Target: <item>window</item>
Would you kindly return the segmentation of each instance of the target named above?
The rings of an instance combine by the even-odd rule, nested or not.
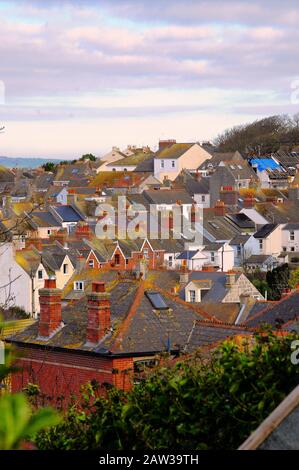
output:
[[[149,258],[149,252],[147,248],[146,248],[143,250],[144,258],[148,259],[146,258]]]
[[[164,168],[164,160],[161,160],[161,168]]]
[[[119,254],[115,254],[114,259],[115,265],[119,265],[120,263],[120,255]]]
[[[43,279],[43,271],[42,270],[38,270],[38,279]]]
[[[129,259],[127,257],[125,261],[126,263],[127,266],[129,263]]]
[[[168,264],[170,268],[171,266],[172,268],[173,262],[173,256],[169,256]]]
[[[147,297],[152,305],[154,309],[161,310],[169,309],[164,299],[161,295],[160,293],[152,291],[145,291],[145,293]]]
[[[68,274],[68,264],[63,264],[63,274]]]
[[[51,234],[51,230],[49,228],[47,231],[48,236],[49,235]]]
[[[84,289],[84,282],[82,281],[75,281],[74,284],[74,290],[76,290],[83,291]]]
[[[293,247],[291,247],[290,251],[294,252],[295,250],[295,248]]]
[[[190,302],[194,302],[192,303],[196,302],[196,294],[195,290],[190,290],[189,293]]]
[[[202,195],[201,197],[201,201],[204,202],[205,202],[205,195]]]
[[[88,264],[90,268],[94,268],[94,260],[92,259],[90,259],[88,263]]]
[[[263,248],[263,241],[261,238],[259,241],[259,246],[260,252]]]
[[[295,237],[294,231],[292,231],[294,230],[290,231],[290,241],[294,241]]]
[[[237,256],[240,257],[241,255],[241,245],[237,245]]]
[[[287,249],[284,245],[283,250],[284,253],[285,251],[286,253]]]
[[[213,252],[211,252],[211,262],[214,262],[215,260],[215,253]]]
[[[173,160],[172,159],[171,164],[172,168],[175,168],[175,161]]]

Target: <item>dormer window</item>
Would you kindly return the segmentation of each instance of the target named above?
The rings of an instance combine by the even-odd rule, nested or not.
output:
[[[75,281],[74,284],[74,290],[80,291],[84,291],[84,282],[82,281]]]
[[[38,270],[38,278],[39,280],[43,279],[43,270]]]
[[[146,247],[143,251],[144,257],[144,258],[148,259],[146,258],[149,258],[149,251]]]
[[[196,302],[196,294],[195,290],[190,290],[189,293],[190,298],[190,302],[192,303]]]
[[[68,264],[66,263],[64,264],[63,265],[63,274],[68,274]]]
[[[94,268],[94,260],[92,259],[90,259],[88,263],[88,264],[90,268]]]

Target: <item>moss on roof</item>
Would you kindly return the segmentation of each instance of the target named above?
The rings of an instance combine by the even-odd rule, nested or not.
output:
[[[113,186],[113,183],[119,179],[124,176],[125,172],[117,172],[112,171],[110,172],[99,172],[92,180],[89,185],[89,187],[92,187],[103,186],[106,184]]]
[[[180,157],[181,156],[195,144],[193,143],[178,143],[168,146],[157,153],[157,158],[162,159],[175,159]]]
[[[33,208],[33,204],[29,202],[20,202],[12,204],[12,208],[13,210],[16,215],[21,215],[25,212],[30,212]]]
[[[134,154],[110,163],[108,165],[109,167],[122,166],[135,166],[140,163],[144,161],[154,157],[154,154],[152,153],[140,151]]]
[[[17,263],[28,273],[34,272],[35,273],[41,261],[41,257],[37,250],[34,248],[30,249],[26,249],[19,251],[16,252],[15,258]]]

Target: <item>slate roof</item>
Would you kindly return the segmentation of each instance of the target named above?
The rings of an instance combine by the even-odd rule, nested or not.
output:
[[[78,222],[84,220],[79,213],[72,206],[68,205],[63,205],[59,206],[52,206],[52,209],[61,217],[63,222]]]
[[[177,159],[179,158],[188,150],[195,144],[193,143],[173,143],[162,149],[156,153],[156,157],[154,158],[163,159]]]
[[[154,156],[150,157],[151,158],[146,159],[139,163],[138,164],[135,169],[134,172],[138,172],[153,173],[154,171]]]
[[[267,260],[271,261],[273,257],[271,256],[273,255],[267,255],[259,254],[257,255],[251,255],[248,259],[247,257],[246,263],[251,264],[263,264],[268,261]]]
[[[269,307],[267,306],[266,308],[250,318],[244,323],[251,327],[256,327],[263,323],[265,323],[274,327],[282,325],[292,320],[299,318],[299,290],[297,290],[279,301],[274,303]]]
[[[273,223],[269,223],[271,224],[266,224],[257,231],[253,236],[256,238],[262,239],[267,237],[270,233],[274,231],[274,230],[277,226],[277,224]]]
[[[41,191],[45,191],[49,188],[52,183],[54,179],[54,175],[50,173],[44,173],[46,174],[42,174],[37,177],[34,184],[36,189]]]
[[[240,235],[240,229],[234,225],[229,222],[225,217],[221,216],[211,216],[210,218],[204,210],[203,219],[203,226],[206,231],[216,240],[225,240],[229,241],[236,235]]]
[[[214,322],[202,321],[196,321],[187,344],[185,350],[190,353],[196,351],[199,347],[203,347],[211,345],[216,345],[221,342],[230,338],[237,335],[250,335],[251,331],[242,326],[225,325],[221,324],[217,325],[218,324]]]
[[[58,219],[54,217],[52,213],[48,211],[34,211],[29,216],[37,227],[60,227],[61,223]]]
[[[184,190],[173,190],[148,190],[143,192],[144,195],[149,202],[155,204],[174,204],[179,201],[183,204],[192,204],[193,200],[188,193]]]
[[[236,225],[242,229],[255,229],[255,224],[246,214],[242,213],[237,213],[239,214],[228,214],[227,213],[226,218]]]
[[[299,230],[299,223],[289,223],[285,225],[282,229],[283,230],[288,230],[292,231]]]
[[[239,245],[243,245],[250,239],[251,235],[247,235],[239,234],[235,236],[234,236],[230,242],[229,244],[232,246]]]
[[[135,355],[153,354],[165,351],[192,351],[200,347],[215,343],[235,334],[249,334],[249,330],[215,321],[199,307],[188,304],[160,289],[159,292],[168,308],[161,310],[154,309],[144,290],[146,284],[133,281],[119,280],[116,285],[112,282],[107,287],[110,294],[112,332],[108,333],[98,345],[91,347],[86,345],[87,307],[85,297],[63,308],[62,315],[65,326],[46,342],[38,339],[38,321],[24,330],[10,337],[8,341],[41,345],[84,351],[111,356],[111,354],[119,355],[124,354]]]

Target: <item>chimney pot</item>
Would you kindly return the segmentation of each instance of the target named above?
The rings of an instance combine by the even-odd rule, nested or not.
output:
[[[49,279],[46,279],[45,282],[44,288],[48,289],[55,288],[56,288],[56,277],[54,276],[49,276]]]
[[[100,292],[102,293],[106,291],[105,287],[105,283],[103,282],[93,282],[92,285],[92,292]]]

